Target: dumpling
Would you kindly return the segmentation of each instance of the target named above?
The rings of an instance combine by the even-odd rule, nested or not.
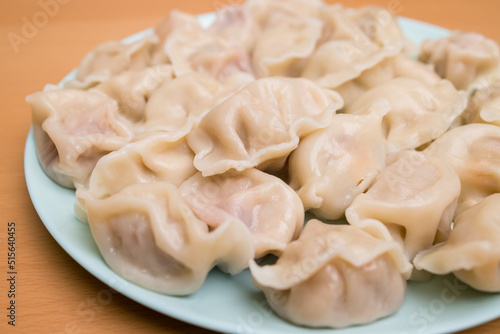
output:
[[[243,46],[244,50],[251,52],[259,35],[260,29],[258,22],[248,7],[244,5],[233,5],[231,6],[225,6],[217,10],[217,18],[213,24],[208,28],[208,32],[221,38],[230,44]]]
[[[255,167],[272,170],[281,169],[289,153],[297,147],[300,138],[317,129],[328,126],[335,111],[342,107],[342,100],[337,93],[323,89],[306,79],[292,79],[275,77],[256,80],[249,84],[209,111],[199,123],[199,127],[190,132],[187,137],[189,145],[196,155],[194,161],[195,167],[206,176],[222,173],[230,169],[241,171],[247,168]]]
[[[385,235],[389,232],[394,240],[398,241],[404,248],[406,256],[411,261],[418,252],[433,245],[435,241],[445,240],[449,234],[453,217],[460,192],[460,180],[452,168],[445,162],[438,158],[425,156],[422,152],[412,151],[403,151],[398,156],[396,160],[390,164],[378,175],[373,184],[366,193],[358,195],[346,211],[346,218],[350,224],[362,228],[378,237]]]
[[[116,151],[110,153],[99,160],[92,173],[89,183],[89,188],[95,197],[102,198],[108,197],[120,191],[129,185],[137,183],[149,183],[162,181],[166,181],[177,185],[178,186],[197,172],[192,163],[194,155],[187,145],[184,139],[172,142],[164,138],[162,134],[157,134],[153,134],[139,141],[133,142],[128,144]]]
[[[433,67],[429,65],[414,59],[410,56],[403,54],[399,54],[387,60],[392,67],[393,76],[394,78],[401,77],[409,77],[418,79],[426,84],[430,85],[434,85],[439,83],[441,79],[438,74],[434,71]]]
[[[182,25],[177,29],[173,30],[166,38],[162,50],[172,65],[173,71],[177,77],[193,72],[199,72],[208,74],[218,80],[222,80],[236,73],[243,72],[253,74],[250,56],[247,50],[248,46],[243,40],[229,39],[225,39],[229,34],[219,35],[216,30],[204,29],[200,26],[186,25]]]
[[[309,58],[300,76],[312,80],[321,86],[333,89],[361,75],[362,72],[374,66],[395,53],[380,52],[379,48],[376,45],[370,44],[361,49],[357,49],[353,40],[333,40],[325,43],[318,47],[314,53]]]
[[[382,119],[389,109],[389,105],[382,100],[380,104],[374,106],[377,110],[367,115],[337,114],[333,116],[332,123],[326,128],[318,130],[307,136],[300,142],[298,147],[290,156],[288,165],[291,187],[297,190],[306,210],[310,211],[320,218],[333,220],[341,218],[347,208],[355,197],[366,190],[386,164],[385,140],[381,125]]]
[[[234,75],[241,73],[246,73],[253,76],[254,72],[249,54],[241,47],[207,47],[206,52],[197,53],[191,57],[191,68],[199,72],[206,73],[218,80],[222,81]]]
[[[138,70],[146,68],[150,64],[153,48],[158,42],[158,38],[152,35],[130,44],[125,44],[119,41],[107,41],[97,46],[91,51],[85,55],[77,69],[75,78],[64,83],[64,87],[69,88],[73,88],[86,89],[100,83],[108,80],[112,77],[129,70]]]
[[[130,185],[141,183],[169,182],[178,186],[197,172],[192,163],[194,155],[187,145],[185,139],[181,139],[175,142],[170,141],[169,138],[164,138],[163,133],[157,133],[135,142],[130,143],[116,151],[110,153],[100,159],[93,170],[88,183],[88,189],[92,196],[101,199],[109,197],[119,192]],[[83,198],[77,197],[74,208],[77,218],[83,222],[87,222],[87,211],[85,202]]]
[[[134,134],[128,121],[119,114],[117,102],[102,93],[71,89],[63,89],[54,88],[30,95],[26,99],[31,106],[34,137],[38,156],[44,171],[53,181],[64,187],[73,188],[86,185],[89,177],[95,165],[100,158],[110,152],[117,150],[132,140]]]
[[[300,75],[307,59],[314,51],[317,43],[321,36],[323,24],[319,19],[311,18],[304,18],[302,19],[289,19],[281,21],[279,25],[275,25],[262,30],[257,41],[252,56],[253,64],[258,78],[272,76],[283,76],[296,77]]]
[[[500,194],[496,193],[487,197],[477,204],[464,211],[456,217],[453,230],[448,240],[418,254],[415,258],[414,263],[416,268],[423,269],[441,275],[453,272],[458,279],[478,290],[490,292],[500,292],[500,217],[499,213],[500,203]]]
[[[405,297],[407,285],[406,280],[412,267],[401,252],[397,244],[390,241],[378,239],[360,229],[347,225],[328,225],[314,219],[308,221],[299,239],[289,244],[282,255],[274,265],[259,266],[253,260],[249,264],[254,284],[263,291],[270,307],[281,317],[295,324],[312,327],[330,327],[337,328],[368,323],[395,313],[401,306]]]
[[[253,243],[249,232],[242,222],[230,216],[224,217],[216,227],[210,227],[196,216],[182,198],[177,187],[167,182],[134,184],[108,198],[100,199],[94,197],[83,189],[77,190],[78,196],[85,198],[87,205],[90,228],[102,256],[112,270],[127,280],[151,290],[170,295],[186,295],[195,292],[203,283],[209,271],[216,265],[231,274],[237,274],[248,266],[248,262],[253,256]]]
[[[299,0],[288,1],[278,0],[253,0],[245,2],[245,6],[249,8],[261,28],[252,55],[253,65],[258,78],[270,76],[287,76],[296,77],[300,75],[308,58],[314,51],[322,35],[323,23],[318,17],[320,12],[324,5],[321,1]]]
[[[391,13],[388,9],[382,6],[368,5],[355,10],[348,10],[349,17],[369,40],[383,48],[390,49],[394,48],[398,50],[405,51],[404,47],[409,47],[408,43],[410,43],[403,33],[400,27],[396,16]]]
[[[467,101],[466,92],[457,91],[449,81],[443,80],[434,85],[429,85],[417,79],[408,77],[399,77],[374,88],[363,94],[345,110],[346,113],[361,114],[369,111],[368,106],[378,99],[383,98],[387,99],[392,108],[384,118],[383,123],[387,131],[388,153],[392,153],[408,149],[415,149],[435,139],[448,130],[454,121],[465,109]]]
[[[158,131],[163,132],[165,137],[169,137],[171,141],[176,141],[186,136],[192,129],[196,128],[203,117],[214,107],[229,97],[237,91],[255,80],[253,76],[243,73],[239,73],[231,76],[222,81],[218,81],[207,74],[196,72],[192,72],[171,80],[167,80],[153,92],[146,104],[142,122],[136,123],[134,127],[138,136],[142,137]]]
[[[325,24],[322,39],[313,58],[302,75],[311,78],[321,85],[335,90],[342,96],[346,108],[363,93],[370,89],[383,84],[397,77],[408,77],[417,78],[432,86],[441,79],[434,71],[431,66],[415,60],[408,54],[411,48],[410,44],[403,34],[394,15],[384,8],[376,6],[367,6],[354,10],[345,8],[338,4],[327,7],[322,13],[321,17]]]
[[[314,18],[319,16],[321,12],[325,7],[323,1],[319,0],[247,0],[244,5],[249,9],[259,25],[265,28],[272,26],[279,25],[284,20],[300,20],[304,18]]]
[[[341,6],[330,6],[322,12],[322,18],[325,23],[324,34],[320,43],[305,65],[301,76],[312,80],[324,87],[333,89],[360,76],[362,72],[375,66],[387,58],[399,54],[403,49],[406,41],[394,17],[385,9],[378,7],[370,6],[351,11]]]
[[[208,111],[219,102],[218,100],[223,90],[223,86],[207,74],[192,72],[165,82],[153,92],[145,107],[144,122],[137,125],[136,130],[139,134],[145,134],[158,131],[164,132],[165,136],[169,136],[172,141],[176,141],[186,136],[199,122]]]
[[[466,109],[463,115],[464,123],[486,123],[500,126],[500,80],[497,80],[485,87],[480,88],[472,92]]]
[[[252,49],[258,34],[259,27],[249,10],[244,6],[228,6],[217,11],[217,19],[207,28],[202,27],[198,21],[196,16],[178,11],[172,11],[170,16],[161,21],[155,29],[155,34],[159,37],[159,42],[154,52],[155,62],[167,62],[172,64],[174,73],[178,76],[195,71],[207,73],[218,79],[222,79],[240,71],[253,73],[250,60],[249,53]]]
[[[409,42],[404,35],[399,26],[396,16],[384,7],[371,5],[361,7],[356,9],[343,7],[342,4],[326,5],[321,11],[319,16],[325,24],[322,42],[333,40],[353,40],[356,44],[357,49],[361,49],[367,45],[373,43],[381,47],[393,48],[399,50]]]
[[[299,197],[288,185],[278,178],[255,169],[248,169],[242,172],[230,171],[220,175],[204,177],[199,172],[180,185],[181,194],[197,216],[204,220],[209,226],[216,227],[229,215],[237,218],[243,222],[251,232],[255,247],[255,257],[259,258],[269,253],[280,254],[289,242],[297,238],[302,228],[304,220],[304,209]]]
[[[427,40],[422,44],[419,58],[423,62],[434,65],[436,71],[440,76],[449,80],[459,89],[471,89],[480,81],[491,81],[492,79],[500,77],[499,67],[500,61],[500,52],[498,44],[494,41],[483,36],[477,33],[463,32],[455,32],[451,36],[436,40]]]
[[[145,108],[147,102],[153,93],[164,81],[173,77],[172,69],[170,65],[158,65],[141,70],[133,71],[128,71],[118,75],[114,76],[108,80],[98,84],[94,89],[101,91],[118,102],[120,113],[133,122],[138,122],[142,120],[144,116]]]
[[[428,65],[413,59],[412,57],[400,53],[393,57],[386,58],[375,66],[364,71],[357,77],[334,88],[344,99],[344,108],[347,108],[364,93],[369,90],[385,83],[395,78],[404,77],[416,78],[429,85],[436,85],[441,79],[437,73]]]
[[[168,16],[159,21],[157,25],[154,28],[154,34],[158,39],[158,43],[153,47],[151,64],[154,65],[170,63],[170,60],[165,52],[165,44],[173,32],[179,30],[197,30],[201,29],[197,16],[177,10],[172,10]]]
[[[469,124],[452,129],[445,133],[430,145],[423,152],[429,156],[440,158],[453,167],[460,179],[461,183],[461,191],[457,210],[457,214],[469,207],[473,206],[484,198],[494,193],[500,192],[500,127],[488,124]]]

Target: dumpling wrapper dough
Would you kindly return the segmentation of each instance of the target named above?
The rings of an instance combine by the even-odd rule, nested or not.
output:
[[[365,70],[357,77],[334,88],[342,97],[345,103],[344,108],[348,108],[350,104],[355,102],[362,94],[369,90],[385,83],[395,78],[404,77],[416,78],[429,85],[436,85],[442,78],[433,70],[431,66],[418,61],[404,54],[400,53],[395,56],[387,58],[374,66]]]
[[[287,244],[298,237],[304,222],[304,209],[299,197],[285,182],[274,176],[252,168],[241,172],[229,171],[225,173],[204,178],[199,172],[184,182],[180,187],[181,194],[197,216],[204,220],[210,226],[215,227],[229,215],[240,219],[251,232],[255,247],[255,258],[259,258],[267,254],[281,254]]]
[[[290,155],[288,167],[291,187],[297,190],[305,208],[320,218],[330,220],[341,218],[356,196],[366,191],[380,171],[386,166],[386,159],[385,140],[381,124],[383,116],[389,111],[389,106],[386,100],[381,100],[376,105],[372,106],[375,110],[366,115],[337,114],[333,116],[332,123],[326,128],[318,130],[304,138],[299,144],[298,148]]]
[[[215,228],[211,228],[196,216],[182,198],[177,187],[167,182],[132,184],[113,196],[103,199],[96,198],[83,189],[77,190],[79,196],[85,198],[88,210],[89,225],[100,252],[111,269],[123,278],[153,291],[170,295],[187,295],[196,291],[203,283],[208,273],[215,265],[232,274],[237,274],[248,266],[248,262],[254,255],[253,243],[248,229],[240,220],[228,216]]]
[[[485,81],[492,81],[500,78],[500,48],[496,42],[477,33],[465,32],[454,32],[451,36],[435,40],[427,40],[422,43],[421,49],[419,57],[422,62],[434,65],[436,72],[442,77],[451,81],[458,89],[471,90]]]
[[[457,127],[445,133],[431,144],[423,151],[426,155],[438,158],[443,160],[451,166],[459,176],[461,184],[461,192],[459,197],[457,210],[455,215],[476,204],[489,195],[500,192],[500,127],[494,125],[475,123]]]
[[[274,76],[281,76],[296,77],[300,75],[306,61],[314,51],[322,33],[323,24],[319,19],[309,18],[295,19],[282,20],[279,25],[272,26],[262,31],[257,41],[252,55],[253,65],[259,78]]]
[[[500,292],[500,216],[499,212],[500,204],[500,194],[496,193],[487,197],[477,204],[464,211],[455,218],[454,228],[447,241],[436,245],[429,249],[423,251],[415,257],[414,262],[416,268],[423,269],[436,274],[442,275],[452,273],[463,282],[478,290],[490,292]]]
[[[305,18],[315,18],[319,16],[321,12],[325,7],[323,1],[319,0],[247,0],[244,5],[244,6],[248,8],[260,26],[266,28],[278,25],[285,20],[295,20],[299,21]]]
[[[500,79],[499,79],[482,88],[478,89],[472,93],[468,103],[467,108],[464,112],[463,116],[465,124],[474,123],[485,123],[500,126]]]
[[[178,186],[197,172],[192,163],[194,154],[187,145],[185,138],[172,143],[163,133],[157,133],[138,141],[130,143],[121,148],[102,157],[97,163],[90,177],[87,188],[94,197],[101,199],[109,197],[119,192],[128,186],[140,183],[169,182]],[[83,222],[88,222],[86,205],[84,198],[77,196],[74,208],[77,218]]]
[[[360,76],[365,71],[374,67],[389,57],[392,57],[402,52],[407,42],[393,15],[385,9],[377,6],[366,6],[353,11],[338,5],[326,7],[320,14],[325,26],[322,39],[315,50],[306,62],[301,76],[312,80],[321,86],[333,89]]]
[[[404,150],[417,148],[435,139],[447,131],[456,119],[466,109],[467,97],[465,92],[456,90],[448,80],[442,80],[432,86],[418,79],[409,77],[399,77],[371,89],[363,94],[345,110],[346,113],[363,114],[370,110],[367,106],[371,105],[377,99],[384,98],[388,100],[391,105],[391,109],[384,117],[383,123],[387,133],[388,153],[393,153]]]
[[[306,79],[293,79],[274,77],[261,79],[252,82],[209,111],[200,122],[198,127],[187,135],[188,144],[195,153],[194,166],[206,176],[219,174],[232,169],[239,171],[254,167],[261,169],[278,170],[282,168],[288,155],[297,147],[300,138],[317,129],[328,126],[335,111],[341,108],[343,101],[337,93],[323,89]]]
[[[85,55],[77,69],[75,78],[64,83],[65,88],[87,89],[100,83],[108,80],[117,75],[130,70],[140,70],[149,66],[151,62],[152,52],[153,47],[158,43],[158,37],[154,35],[150,35],[130,44],[126,44],[120,41],[107,41],[98,45]]]
[[[135,129],[140,137],[147,136],[151,133],[157,132],[161,132],[173,142],[185,137],[192,129],[197,127],[202,118],[214,107],[240,89],[254,80],[253,76],[243,73],[239,73],[231,76],[220,82],[205,73],[192,72],[162,83],[151,95],[145,107],[143,122],[135,124]]]
[[[73,188],[87,185],[88,179],[98,160],[103,156],[122,147],[132,140],[134,134],[130,123],[120,115],[117,102],[103,93],[86,91],[74,89],[64,89],[49,87],[44,91],[32,94],[26,98],[32,109],[33,130],[38,156],[44,171],[53,181],[64,187]]]
[[[142,120],[144,116],[145,108],[147,102],[155,90],[166,80],[171,79],[173,75],[171,65],[158,65],[139,70],[131,70],[112,77],[110,79],[99,84],[93,88],[104,93],[117,101],[120,112],[132,122],[138,122]]]
[[[254,284],[263,291],[270,306],[279,316],[295,324],[312,327],[328,327],[339,328],[359,324],[365,324],[394,313],[402,305],[406,292],[406,278],[411,271],[412,266],[406,259],[395,242],[375,238],[362,230],[349,225],[327,225],[315,219],[308,221],[299,239],[289,244],[282,255],[274,265],[259,266],[254,260],[249,263]]]
[[[411,261],[417,253],[433,245],[435,240],[440,241],[445,240],[450,233],[452,220],[460,192],[460,181],[454,170],[445,162],[438,158],[425,156],[422,152],[412,151],[404,151],[399,154],[396,160],[387,166],[377,177],[367,192],[357,196],[345,213],[349,223],[365,230],[380,238],[387,238],[387,233],[391,233],[392,238],[401,244],[407,257]],[[419,279],[416,272],[413,279]]]
[[[176,77],[195,72],[211,75],[214,79],[221,80],[238,72],[253,73],[249,51],[249,44],[253,44],[253,39],[244,38],[236,39],[233,34],[238,32],[227,33],[224,22],[219,21],[231,16],[229,12],[233,11],[235,21],[248,19],[252,25],[250,14],[241,8],[238,15],[235,10],[229,10],[227,15],[222,14],[213,27],[205,29],[198,24],[194,24],[188,19],[179,19],[180,15],[172,16],[171,20],[174,27],[177,21],[189,23],[179,24],[177,29],[166,29],[162,42],[163,47],[161,50],[172,65],[173,70]],[[234,29],[245,28],[247,24],[234,24]],[[232,25],[234,20],[229,20],[228,24]],[[239,31],[243,34],[248,31]]]

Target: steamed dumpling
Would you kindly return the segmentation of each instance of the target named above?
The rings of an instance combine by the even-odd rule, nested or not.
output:
[[[429,85],[418,79],[407,77],[400,77],[371,89],[362,95],[346,109],[346,113],[362,114],[370,111],[369,107],[376,99],[385,98],[390,102],[391,109],[384,118],[383,122],[387,132],[388,152],[392,153],[407,149],[414,149],[435,139],[449,129],[453,122],[465,109],[467,100],[465,92],[457,91],[449,81],[443,80],[434,85]]]
[[[158,43],[153,47],[152,54],[152,59],[151,61],[153,65],[169,63],[170,65],[170,60],[168,56],[165,52],[165,45],[173,33],[178,30],[187,31],[189,30],[196,31],[201,29],[200,24],[196,15],[191,14],[177,10],[172,10],[169,15],[162,19],[158,23],[154,28],[154,35],[158,38]]]
[[[500,80],[497,80],[486,86],[476,90],[477,91],[472,92],[466,110],[463,115],[464,121],[466,124],[471,123],[486,123],[498,126],[500,126]]]
[[[460,181],[454,170],[446,163],[438,158],[429,157],[420,152],[414,151],[405,151],[400,153],[395,161],[387,166],[377,177],[367,192],[357,196],[350,207],[346,211],[346,217],[349,223],[357,227],[361,227],[379,237],[385,235],[389,232],[395,240],[401,243],[409,260],[413,259],[418,252],[433,245],[435,240],[440,241],[446,239],[451,229],[451,224],[460,191]]]
[[[162,134],[158,133],[147,137],[141,140],[128,144],[116,151],[112,152],[100,159],[94,169],[89,182],[89,188],[96,197],[101,198],[108,197],[120,191],[127,186],[138,183],[148,183],[164,181],[179,185],[197,172],[192,163],[194,155],[187,145],[184,139],[172,142],[164,138]]]
[[[270,76],[288,76],[295,77],[299,76],[302,71],[305,61],[314,51],[317,43],[321,36],[323,24],[320,20],[313,18],[304,18],[302,19],[290,19],[281,21],[280,24],[269,27],[261,32],[252,55],[253,65],[259,78]]]
[[[166,80],[171,79],[173,75],[171,65],[158,65],[141,70],[133,71],[128,71],[112,77],[108,80],[101,83],[94,88],[104,93],[117,101],[120,113],[133,122],[138,122],[142,120],[144,116],[145,108],[146,104],[155,90]]]
[[[324,3],[320,0],[247,0],[244,6],[248,8],[260,26],[264,28],[277,25],[286,20],[295,20],[299,21],[304,18],[314,18],[320,16],[320,10],[324,9]]]
[[[153,47],[158,43],[158,39],[155,35],[145,37],[138,41],[130,44],[126,44],[119,41],[107,41],[97,46],[85,55],[77,69],[75,79],[70,80],[65,83],[65,87],[70,88],[78,88],[85,89],[94,86],[99,83],[109,80],[113,76],[117,75],[129,70],[140,70],[145,68],[150,65]]]
[[[436,72],[444,78],[449,80],[459,89],[470,89],[481,80],[490,81],[495,78],[499,78],[500,50],[498,44],[494,41],[483,36],[477,33],[463,32],[455,32],[451,36],[436,40],[430,40],[424,41],[421,48],[420,59],[424,62],[434,65]]]
[[[500,192],[500,127],[488,124],[469,124],[452,129],[440,137],[430,145],[423,151],[426,155],[442,159],[451,166],[459,176],[461,183],[461,191],[457,210],[457,214],[469,207],[473,206],[484,198],[494,193]]]
[[[350,18],[363,33],[368,38],[374,43],[384,48],[392,48],[404,51],[404,47],[408,47],[409,42],[403,33],[400,27],[396,16],[391,13],[387,8],[380,6],[372,5],[368,5],[353,11],[347,11]]]
[[[219,175],[204,177],[199,172],[183,183],[180,187],[182,195],[198,217],[206,222],[210,226],[215,227],[229,215],[240,219],[251,232],[255,247],[255,257],[258,258],[269,253],[280,254],[289,242],[296,239],[302,228],[304,217],[304,209],[299,197],[288,185],[278,178],[255,169],[248,169],[239,173],[232,171]]]
[[[387,58],[374,66],[364,71],[357,77],[334,88],[343,98],[345,104],[344,108],[347,108],[354,102],[364,93],[369,90],[385,83],[395,78],[404,77],[408,77],[418,79],[429,85],[436,85],[441,79],[437,73],[428,65],[413,59],[412,57],[400,53],[395,56]]]
[[[390,12],[382,8],[374,6],[368,6],[354,11],[350,11],[342,6],[330,6],[322,12],[322,19],[325,25],[322,41],[308,60],[301,75],[314,81],[325,88],[335,88],[360,76],[362,72],[375,66],[387,58],[394,56],[402,51],[405,45],[405,39],[395,19]]]
[[[176,72],[176,76],[181,76],[185,74],[193,72],[206,73],[218,80],[224,80],[233,75],[240,73],[246,73],[253,76],[254,71],[252,66],[250,57],[246,51],[241,47],[235,46],[215,45],[217,46],[204,46],[199,48],[207,48],[203,52],[196,50],[192,50],[192,55],[190,55],[189,62],[184,63],[184,55],[173,57]],[[182,37],[178,42],[180,48],[184,47],[184,40]],[[179,52],[177,49],[171,53]],[[178,58],[183,59],[175,61]]]
[[[99,160],[93,170],[89,180],[88,189],[92,196],[101,199],[109,197],[119,192],[130,185],[141,183],[169,182],[178,186],[197,172],[192,163],[194,155],[183,138],[173,143],[160,132],[135,142],[128,144],[116,151],[110,153]],[[88,222],[85,199],[77,196],[74,209],[79,221]]]
[[[27,97],[27,101],[31,106],[32,110],[33,130],[38,156],[44,171],[55,182],[64,187],[73,188],[86,185],[89,177],[97,161],[103,156],[124,146],[133,139],[133,132],[128,121],[120,115],[117,102],[102,93],[85,91],[73,89],[59,89],[55,88],[33,94]]]
[[[254,284],[263,291],[270,307],[281,317],[295,324],[312,327],[328,327],[339,328],[359,324],[365,324],[387,316],[396,312],[402,304],[406,293],[406,279],[412,267],[404,257],[395,242],[378,239],[360,229],[347,225],[328,225],[313,219],[308,222],[298,240],[289,244],[282,255],[274,265],[259,266],[251,260],[250,268]]]
[[[313,53],[322,34],[323,22],[318,18],[320,10],[324,4],[318,0],[249,0],[244,5],[251,13],[260,28],[252,53],[252,64],[258,78],[270,76],[288,76],[295,77],[299,76],[309,56]]]
[[[171,30],[166,34],[162,50],[172,65],[175,76],[179,77],[188,73],[197,72],[208,74],[218,80],[222,80],[227,77],[239,72],[253,73],[248,47],[248,43],[243,39],[236,39],[230,34],[219,34],[220,29],[205,29],[198,24],[180,24],[177,28]]]
[[[209,33],[219,36],[229,44],[244,46],[242,48],[250,53],[253,50],[255,43],[259,36],[260,28],[256,18],[252,14],[251,10],[245,5],[234,5],[223,7],[216,11],[217,18],[213,24],[208,27]]]
[[[201,73],[194,72],[163,82],[152,94],[145,107],[144,116],[144,121],[136,126],[138,134],[145,135],[152,132],[161,131],[174,142],[186,136],[199,122],[210,109],[217,104],[219,98],[223,90],[223,86],[217,81],[208,75]]]
[[[414,261],[416,268],[423,269],[433,273],[442,275],[453,272],[457,278],[478,290],[492,292],[500,292],[500,217],[499,213],[500,203],[500,194],[496,193],[487,197],[477,204],[464,211],[455,218],[454,228],[446,242],[438,244],[418,254]]]
[[[167,182],[134,184],[108,198],[98,199],[83,189],[77,191],[77,195],[86,199],[90,228],[102,256],[113,271],[127,280],[151,290],[170,295],[186,295],[195,292],[203,283],[209,271],[216,266],[232,274],[237,274],[246,268],[254,253],[252,240],[249,231],[241,221],[230,216],[224,217],[217,226],[210,227],[196,216],[182,198],[177,187]]]
[[[388,103],[382,103],[373,107],[379,109],[367,115],[338,114],[333,116],[332,123],[326,128],[318,130],[304,138],[299,144],[298,148],[291,154],[289,161],[290,186],[297,190],[306,210],[309,210],[317,216],[324,219],[338,219],[342,217],[345,211],[355,197],[366,190],[386,164],[385,140],[381,125],[382,118],[388,110]]]
[[[219,174],[231,169],[239,171],[253,167],[264,169],[281,169],[287,157],[297,146],[300,138],[317,129],[330,125],[332,115],[342,106],[342,100],[337,93],[323,89],[306,79],[292,79],[276,77],[260,79],[249,84],[209,111],[199,123],[199,127],[190,132],[187,137],[188,143],[196,155],[194,161],[195,167],[202,172],[204,176]]]

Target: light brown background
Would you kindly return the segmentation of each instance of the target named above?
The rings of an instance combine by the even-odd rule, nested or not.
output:
[[[24,19],[31,20],[41,9],[39,0],[0,0],[0,136],[1,159],[0,170],[0,282],[0,332],[7,333],[174,333],[211,333],[203,329],[188,325],[150,310],[118,294],[114,294],[111,302],[90,312],[92,305],[107,287],[92,276],[68,256],[47,231],[34,210],[28,195],[24,179],[23,164],[24,145],[30,125],[30,111],[23,98],[28,94],[41,90],[46,83],[56,83],[66,74],[77,65],[84,54],[99,42],[111,39],[119,39],[152,26],[174,8],[193,13],[211,12],[220,3],[233,3],[237,0],[162,0],[65,0],[54,16],[15,51],[7,38],[10,31],[20,35]],[[500,0],[462,0],[458,1],[406,0],[388,0],[376,1],[344,0],[345,5],[355,7],[370,3],[375,3],[398,11],[400,15],[425,21],[449,28],[480,32],[500,42],[500,25],[497,20],[500,9]],[[7,224],[10,220],[17,223],[17,325],[14,329],[6,325],[7,288],[5,278],[7,270],[6,253]],[[500,319],[480,326],[465,333],[500,333]]]

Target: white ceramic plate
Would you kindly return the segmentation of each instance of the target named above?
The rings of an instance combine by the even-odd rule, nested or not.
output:
[[[452,332],[471,327],[491,320],[500,316],[500,294],[481,293],[467,287],[452,276],[436,277],[428,283],[409,283],[408,292],[403,306],[396,314],[368,325],[352,327],[338,330],[326,329],[311,329],[294,326],[280,319],[271,312],[262,294],[252,284],[250,274],[248,270],[234,277],[224,274],[217,270],[213,270],[200,290],[188,297],[174,297],[162,295],[145,289],[129,282],[116,275],[105,263],[98,250],[88,226],[78,222],[73,213],[74,192],[56,185],[44,173],[37,158],[33,134],[30,130],[25,149],[25,173],[28,189],[35,208],[49,232],[69,255],[96,277],[115,290],[144,305],[162,313],[189,323],[217,331],[231,333],[259,333],[263,334],[292,333],[333,333],[337,334],[358,333],[435,333]],[[444,37],[448,34],[447,30],[417,21],[401,18],[400,23],[406,35],[418,45],[423,39]],[[199,17],[202,23],[207,26],[213,19],[213,13]],[[152,32],[145,31],[124,40],[130,42]],[[75,75],[71,73],[66,79]]]

